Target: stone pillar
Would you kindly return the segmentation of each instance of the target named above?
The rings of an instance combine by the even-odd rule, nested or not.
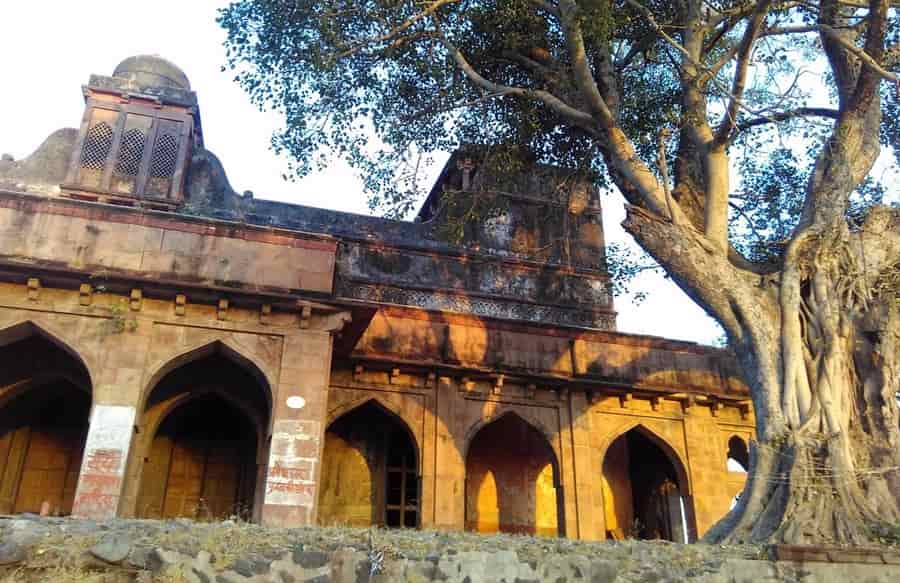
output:
[[[466,471],[463,453],[465,445],[465,430],[457,421],[456,408],[464,403],[457,391],[457,387],[449,377],[438,377],[435,392],[436,427],[435,434],[434,522],[431,526],[438,529],[463,530],[465,526],[465,477]]]
[[[419,489],[420,505],[420,528],[433,528],[435,521],[435,460],[438,436],[437,431],[437,426],[441,422],[436,418],[437,410],[437,397],[436,386],[437,378],[431,380],[428,386],[429,390],[424,397],[423,416],[424,416],[420,466],[421,471]]]
[[[692,495],[689,500],[686,496],[685,505],[692,503],[696,525],[696,533],[690,533],[699,538],[728,511],[726,458],[728,449],[722,445],[717,423],[710,417],[709,409],[702,407],[692,407],[684,419],[688,466],[687,470],[690,475]]]
[[[89,428],[72,513],[76,517],[102,520],[116,517],[123,488],[126,465],[133,432],[136,408],[129,406],[96,404],[92,410]]]
[[[328,331],[308,330],[285,338],[278,386],[274,390],[272,431],[260,522],[268,526],[290,527],[314,524],[316,519],[317,487],[322,451],[326,416],[327,394],[331,365],[332,336]]]
[[[590,409],[584,391],[573,390],[569,393],[568,410],[563,409],[560,416],[561,422],[566,424],[562,427],[563,444],[566,460],[566,471],[564,475],[571,481],[565,487],[566,501],[566,528],[568,537],[583,540],[601,540],[605,538],[603,529],[602,516],[596,516],[595,495],[603,493],[594,491],[596,478],[598,490],[600,476],[595,476],[593,472],[595,465],[592,457],[597,454],[591,449],[590,440],[591,428]]]

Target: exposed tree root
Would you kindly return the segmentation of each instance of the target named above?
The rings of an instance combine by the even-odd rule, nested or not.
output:
[[[881,473],[866,474],[854,470],[847,463],[841,436],[800,436],[791,433],[782,443],[752,444],[749,479],[743,495],[735,508],[704,537],[704,542],[733,544],[754,543],[826,544],[865,546],[878,540],[873,528],[880,524],[894,522],[900,514],[897,492],[890,492]]]

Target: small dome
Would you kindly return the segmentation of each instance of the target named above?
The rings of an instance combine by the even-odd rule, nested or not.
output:
[[[190,83],[184,72],[177,66],[164,58],[154,55],[139,55],[126,58],[116,67],[113,73],[114,77],[129,79],[142,86],[159,86],[190,90]]]

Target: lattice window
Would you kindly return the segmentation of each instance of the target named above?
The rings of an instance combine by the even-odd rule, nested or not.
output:
[[[143,157],[146,139],[145,133],[141,129],[134,128],[127,131],[123,134],[118,153],[118,158],[115,170],[117,174],[124,176],[136,176],[140,168],[141,161]]]
[[[163,197],[168,197],[178,158],[179,144],[178,135],[164,131],[158,136],[154,147],[146,190],[147,194]]]
[[[163,134],[157,141],[153,157],[151,169],[151,176],[158,178],[171,178],[174,173],[176,165],[178,150],[178,138],[170,134]]]
[[[82,149],[80,162],[81,168],[96,171],[102,171],[109,153],[112,144],[113,132],[112,127],[105,122],[99,122],[91,127],[86,134]]]

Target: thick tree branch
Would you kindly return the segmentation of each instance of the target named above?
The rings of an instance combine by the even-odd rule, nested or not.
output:
[[[584,41],[580,25],[578,21],[578,8],[574,0],[560,0],[560,16],[565,32],[568,49],[576,82],[591,110],[604,128],[612,128],[616,122],[612,113],[602,96],[588,65]]]
[[[744,93],[749,66],[749,62],[754,44],[762,29],[771,5],[771,0],[761,0],[757,5],[751,18],[747,25],[738,50],[738,60],[730,95],[729,103],[723,118],[716,132],[713,147],[720,147],[726,145],[733,131],[737,125],[737,117],[741,99]]]

